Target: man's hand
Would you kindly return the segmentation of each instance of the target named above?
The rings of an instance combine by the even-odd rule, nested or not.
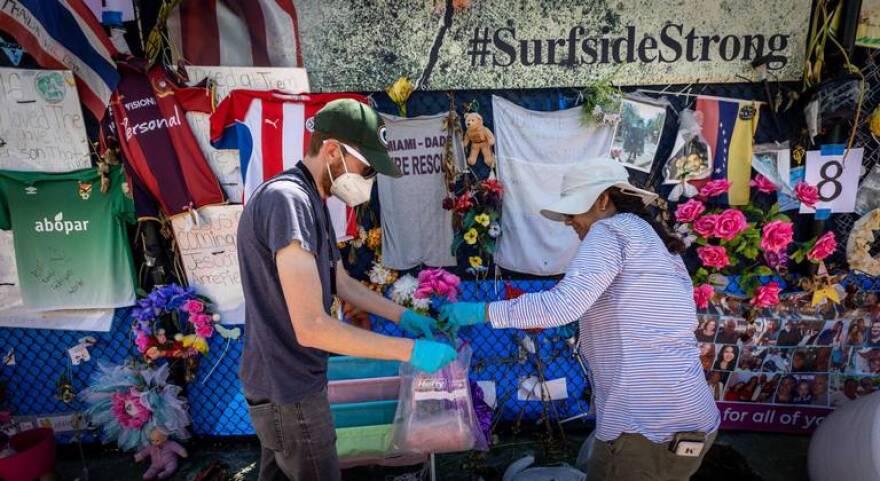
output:
[[[409,362],[419,370],[431,374],[435,373],[456,359],[457,356],[455,350],[450,346],[443,343],[425,340],[415,340],[415,342]]]
[[[461,303],[447,304],[440,307],[440,319],[447,323],[454,329],[465,326],[480,324],[487,322],[487,305],[484,303],[469,303],[463,302]]]
[[[425,316],[411,310],[407,310],[403,312],[399,325],[402,330],[412,335],[418,336],[423,335],[425,338],[433,340],[433,331],[437,326],[437,321],[431,317]]]

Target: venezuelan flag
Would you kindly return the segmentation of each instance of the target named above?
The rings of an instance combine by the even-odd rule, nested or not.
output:
[[[731,183],[731,187],[726,197],[720,197],[719,201],[735,205],[746,205],[749,201],[750,181],[754,134],[757,128],[759,117],[759,105],[755,102],[699,96],[696,105],[696,112],[702,115],[702,133],[708,144],[714,157],[712,179],[720,179],[727,178]]]

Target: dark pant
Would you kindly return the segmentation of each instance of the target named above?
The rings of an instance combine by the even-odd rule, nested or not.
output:
[[[653,443],[642,435],[634,434],[624,434],[610,442],[595,440],[590,455],[587,472],[589,481],[687,481],[699,468],[705,456],[715,439],[717,433],[713,433],[706,437],[705,446],[699,457],[680,456],[670,450],[670,443]]]
[[[288,404],[279,404],[264,400],[248,400],[250,418],[261,444],[261,456],[259,481],[339,481],[341,477],[335,445],[336,437],[326,390],[308,396],[300,402]]]

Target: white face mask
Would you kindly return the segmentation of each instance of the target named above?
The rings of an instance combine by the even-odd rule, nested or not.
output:
[[[348,172],[344,157],[342,163],[346,172],[334,180],[329,165],[327,167],[331,182],[330,193],[338,198],[351,208],[370,201],[374,178],[367,179],[360,175]]]

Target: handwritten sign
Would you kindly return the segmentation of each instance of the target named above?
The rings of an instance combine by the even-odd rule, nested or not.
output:
[[[83,117],[72,72],[65,70],[34,70],[7,68],[0,68],[0,169],[53,172],[62,172],[85,168],[90,165],[88,141],[85,130]]]
[[[187,213],[176,216],[171,219],[174,234],[189,283],[198,293],[211,299],[220,315],[222,324],[240,324],[244,322],[244,300],[238,262],[236,236],[239,219],[243,210],[241,205],[227,205],[225,206],[210,206],[199,209],[197,222]]]
[[[210,142],[210,115],[202,112],[186,112],[187,120],[199,146],[206,157],[211,168],[231,202],[242,203],[244,190],[243,179],[241,171],[239,154],[237,150],[215,149]]]
[[[826,145],[819,151],[807,151],[805,182],[818,187],[819,199],[814,209],[801,205],[800,213],[811,213],[817,210],[827,209],[834,213],[849,213],[854,212],[864,149],[851,149],[846,154],[844,145]]]
[[[300,68],[240,67],[205,66],[185,66],[190,81],[196,83],[208,78],[212,79],[216,85],[218,101],[227,96],[232,90],[239,89],[264,90],[282,90],[292,93],[304,93],[309,92],[309,84],[305,69]]]

